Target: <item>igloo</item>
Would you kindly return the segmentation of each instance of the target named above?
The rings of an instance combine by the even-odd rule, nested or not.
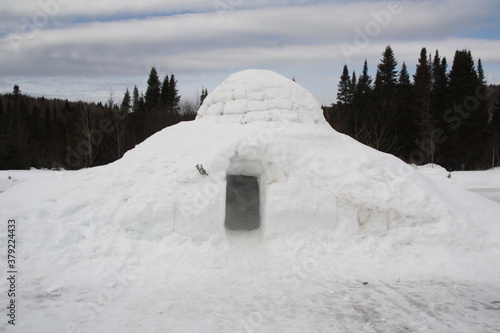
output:
[[[327,126],[322,110],[310,92],[291,80],[271,71],[261,70],[246,70],[232,75],[220,84],[213,92],[209,94],[201,106],[195,121],[205,128],[224,129],[230,132],[225,141],[232,147],[222,153],[223,147],[222,141],[214,144],[221,148],[217,159],[220,164],[215,165],[204,162],[199,166],[205,166],[209,170],[206,175],[200,172],[201,178],[195,195],[182,204],[182,219],[175,231],[197,237],[212,234],[226,234],[232,231],[254,231],[266,236],[271,236],[286,232],[301,230],[305,228],[331,228],[335,225],[337,217],[335,197],[327,191],[290,181],[291,166],[300,163],[308,163],[306,156],[300,156],[301,146],[291,152],[286,139],[282,135],[295,126],[300,125]],[[308,197],[307,201],[295,199],[303,196]],[[307,143],[307,135],[301,138]]]
[[[290,233],[317,230],[341,230],[345,232],[372,232],[383,234],[393,228],[412,226],[435,221],[446,207],[435,195],[428,195],[424,179],[412,168],[393,156],[376,151],[332,129],[325,120],[321,109],[312,94],[295,82],[274,72],[263,70],[247,70],[231,75],[209,94],[199,109],[196,120],[169,127],[151,137],[111,165],[89,171],[94,174],[101,173],[110,180],[98,184],[102,193],[114,192],[121,195],[110,198],[103,194],[100,206],[107,207],[92,213],[108,215],[107,220],[125,230],[148,238],[159,239],[171,233],[178,233],[197,239],[204,239],[248,232],[268,238]]]
[[[262,70],[246,70],[232,75],[206,97],[194,121],[184,122],[164,129],[126,153],[123,158],[109,165],[80,171],[59,173],[57,183],[41,180],[37,187],[45,190],[35,194],[27,190],[22,194],[33,207],[44,207],[34,212],[15,201],[9,202],[10,211],[26,216],[50,216],[58,221],[70,221],[60,228],[68,229],[67,241],[77,237],[89,237],[103,226],[94,221],[104,221],[107,228],[143,239],[159,240],[175,232],[196,239],[224,238],[232,235],[251,234],[265,239],[296,232],[327,232],[384,234],[393,229],[435,223],[442,216],[452,216],[450,209],[423,176],[397,158],[374,150],[332,129],[325,120],[321,109],[312,94],[295,82],[274,72]],[[77,226],[85,233],[70,233]],[[24,191],[23,183],[11,191]]]

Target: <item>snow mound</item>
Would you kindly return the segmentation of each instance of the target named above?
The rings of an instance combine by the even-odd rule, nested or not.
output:
[[[232,75],[224,81],[211,93],[207,97],[198,111],[197,119],[212,119],[218,122],[229,122],[246,123],[256,121],[267,121],[286,120],[301,123],[325,123],[322,110],[312,94],[295,82],[274,72],[266,70],[258,70],[252,69],[239,72]]]
[[[476,332],[499,331],[498,313],[500,265],[500,205],[456,186],[443,175],[441,180],[427,178],[395,157],[377,151],[331,129],[322,118],[313,98],[294,83],[266,70],[236,73],[210,96],[200,111],[199,120],[181,123],[162,130],[110,165],[78,171],[10,172],[0,174],[0,219],[5,225],[0,240],[4,247],[2,261],[7,264],[7,220],[16,219],[16,259],[22,274],[15,304],[20,315],[15,329],[22,332],[88,332],[391,332],[399,329],[414,332]],[[225,225],[227,197],[249,186],[228,189],[228,178],[239,175],[257,178],[260,210],[254,208],[251,217],[260,217],[257,230],[235,231]],[[248,107],[251,100],[269,104],[282,99],[282,108],[265,108],[263,121],[258,121]],[[219,115],[206,115],[208,107],[220,102]],[[11,282],[4,276],[0,281],[0,290],[9,290]],[[7,320],[0,322],[0,331],[7,331]],[[240,215],[249,207],[233,206]],[[487,177],[499,177],[497,171]]]

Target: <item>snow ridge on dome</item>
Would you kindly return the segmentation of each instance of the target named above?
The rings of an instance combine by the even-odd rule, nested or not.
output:
[[[312,94],[295,82],[272,71],[251,69],[235,73],[222,82],[215,90],[208,95],[198,111],[197,118],[212,119],[217,122],[234,122],[243,124],[255,121],[291,121],[299,123],[326,123],[322,110]]]

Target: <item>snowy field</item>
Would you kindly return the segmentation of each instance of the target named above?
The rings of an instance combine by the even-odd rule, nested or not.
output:
[[[500,187],[500,170],[448,173],[439,166],[414,168],[389,155],[382,154],[332,130],[322,117],[321,109],[308,92],[290,80],[266,71],[246,71],[230,77],[205,100],[196,120],[169,127],[146,140],[114,164],[78,171],[0,171],[0,219],[4,227],[0,232],[0,332],[131,332],[329,332],[402,332],[500,332],[500,205],[497,201]],[[252,231],[232,231],[225,228],[226,178],[231,175],[255,176],[259,183],[259,229]],[[14,269],[8,267],[8,241],[16,240]],[[15,234],[8,231],[15,218]],[[15,313],[15,326],[8,322]]]
[[[5,318],[0,325],[5,332],[500,332],[500,284],[499,245],[487,246],[479,240],[475,243],[464,243],[451,239],[420,241],[414,245],[411,235],[402,230],[381,237],[365,235],[346,240],[341,233],[321,234],[309,233],[289,235],[265,241],[258,236],[233,234],[225,243],[215,239],[198,243],[179,235],[172,235],[156,242],[130,238],[126,233],[119,231],[99,237],[78,234],[66,235],[57,230],[31,230],[20,220],[18,226],[19,255],[18,306],[16,326],[8,325]],[[446,172],[436,168],[419,168],[438,187],[449,182],[485,195],[483,189],[500,189],[500,170],[477,172],[454,172],[449,179]],[[47,186],[60,183],[71,171],[0,171],[0,191],[34,180],[41,181]],[[66,245],[85,236],[87,241],[66,247],[48,243],[44,231],[70,238],[62,241]],[[467,199],[474,198],[478,203],[487,204],[472,193]],[[8,286],[2,278],[3,296]],[[29,191],[43,191],[43,188],[33,187]],[[75,224],[68,220],[67,227],[72,229]],[[41,215],[39,223],[49,223]],[[9,208],[2,206],[2,214]],[[2,249],[6,238],[2,237]]]

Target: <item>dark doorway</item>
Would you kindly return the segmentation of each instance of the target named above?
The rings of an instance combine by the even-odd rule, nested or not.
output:
[[[226,202],[225,227],[230,230],[238,230],[249,231],[257,229],[260,227],[260,203],[259,196],[260,196],[257,176],[227,175]]]

